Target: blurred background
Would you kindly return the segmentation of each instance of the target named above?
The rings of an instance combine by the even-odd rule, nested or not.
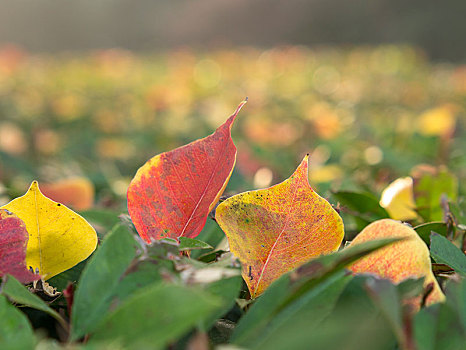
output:
[[[65,179],[85,179],[95,195],[81,210],[94,206],[124,211],[126,188],[137,169],[150,157],[205,136],[226,120],[244,98],[249,97],[233,129],[233,137],[238,149],[237,167],[227,189],[229,193],[268,186],[289,177],[305,153],[311,153],[310,182],[319,192],[327,197],[337,190],[366,191],[378,197],[387,184],[398,177],[410,175],[421,166],[429,165],[431,172],[448,171],[460,182],[466,178],[465,166],[466,34],[466,1],[336,0],[254,0],[176,0],[168,1],[132,0],[0,0],[0,199],[2,203],[24,192],[33,178],[53,185]]]

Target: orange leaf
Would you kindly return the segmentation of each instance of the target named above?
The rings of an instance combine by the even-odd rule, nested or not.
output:
[[[65,179],[54,183],[44,184],[41,185],[41,192],[47,197],[55,201],[71,207],[77,210],[86,210],[92,207],[94,199],[94,186],[88,179],[80,177]]]
[[[220,226],[227,235],[231,251],[239,258],[242,264],[242,275],[246,282],[253,298],[258,296],[275,280],[283,274],[301,265],[312,258],[337,250],[341,243],[344,235],[342,219],[327,201],[319,196],[310,186],[308,180],[308,156],[306,156],[295,172],[290,178],[279,184],[266,189],[241,193],[228,199],[219,205],[216,211],[216,219]]]
[[[184,237],[194,238],[198,235],[204,226],[208,215],[225,189],[232,172],[236,158],[236,148],[231,138],[231,127],[238,113],[247,101],[243,101],[238,107],[233,115],[211,135],[171,151],[154,156],[139,169],[130,184],[127,194],[129,214],[140,236],[148,243],[152,241],[169,237],[173,238]]]
[[[26,250],[29,237],[25,223],[14,214],[4,209],[0,209],[0,277],[6,274],[9,274],[13,276],[23,283],[28,283],[41,277],[39,275],[35,275],[29,271],[28,271],[26,263]]]
[[[412,228],[397,221],[389,219],[383,219],[372,223],[363,229],[352,242],[350,246],[356,245],[367,241],[384,238],[405,238],[407,239],[376,251],[361,259],[348,268],[355,273],[369,273],[390,280],[394,283],[398,283],[409,278],[416,278],[425,277],[424,285],[433,284],[433,290],[429,295],[426,301],[427,305],[437,302],[443,301],[445,297],[440,288],[431,270],[430,254],[428,248],[424,242]]]

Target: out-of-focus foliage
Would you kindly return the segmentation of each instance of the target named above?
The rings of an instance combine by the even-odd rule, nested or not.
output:
[[[312,348],[379,349],[462,349],[466,333],[465,284],[465,235],[464,180],[466,176],[465,132],[466,66],[430,63],[422,53],[408,47],[387,46],[374,48],[318,49],[291,47],[263,51],[247,48],[199,53],[187,50],[141,55],[115,50],[79,55],[30,55],[12,48],[0,51],[0,205],[21,194],[33,178],[57,185],[64,179],[83,177],[95,187],[95,196],[79,212],[94,225],[101,243],[91,257],[46,281],[40,280],[25,288],[13,276],[2,276],[0,302],[0,344],[45,348],[74,346],[92,349],[207,348],[226,343],[257,349]],[[327,199],[344,220],[344,243],[339,251],[316,258],[281,276],[254,301],[240,278],[240,264],[230,251],[223,231],[210,219],[195,240],[162,239],[147,245],[140,239],[126,210],[125,194],[132,176],[147,159],[210,134],[246,95],[250,101],[237,119],[231,135],[238,147],[237,164],[224,194],[228,195],[276,184],[287,177],[305,153],[309,153],[309,182],[313,189]],[[396,216],[408,220],[410,235],[419,235],[417,246],[428,243],[430,257],[423,253],[430,274],[411,274],[397,284],[371,276],[350,274],[343,269],[374,250],[392,242],[372,241],[343,247],[372,222]],[[434,285],[428,278],[435,278],[446,297],[445,303],[426,306]],[[389,186],[396,178],[413,179],[402,186]],[[415,308],[404,302],[413,298],[417,298]],[[21,307],[19,311],[6,302],[5,298]],[[408,253],[407,264],[417,263]],[[208,216],[215,219],[215,209]]]
[[[444,164],[462,180],[466,163],[464,130],[465,124],[466,66],[431,64],[422,53],[408,47],[383,46],[375,48],[330,49],[309,49],[302,47],[277,48],[265,51],[249,48],[198,53],[186,49],[164,53],[139,55],[119,50],[100,51],[83,55],[31,55],[14,48],[0,50],[0,181],[10,189],[7,194],[10,198],[19,194],[33,177],[52,182],[62,178],[85,175],[96,185],[97,202],[105,206],[122,206],[121,199],[135,170],[154,154],[169,150],[212,132],[246,95],[250,101],[238,120],[233,135],[238,145],[237,167],[229,186],[230,191],[270,185],[284,179],[306,152],[310,152],[310,182],[320,190],[337,189],[365,190],[378,193],[391,181],[400,176],[406,176],[414,166],[423,163],[434,165]]]

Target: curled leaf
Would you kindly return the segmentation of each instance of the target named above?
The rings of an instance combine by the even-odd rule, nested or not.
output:
[[[389,246],[376,251],[357,261],[348,268],[355,273],[370,273],[385,279],[389,279],[394,283],[399,283],[410,278],[419,278],[424,277],[424,287],[427,288],[431,283],[433,286],[433,290],[428,296],[426,302],[427,305],[443,301],[445,297],[438,284],[432,272],[431,267],[430,256],[428,248],[424,242],[412,228],[397,221],[389,219],[383,219],[375,222],[369,225],[357,235],[350,245],[350,247],[369,241],[384,238],[405,238],[403,241],[397,242]]]
[[[406,177],[402,178],[399,178],[390,184],[383,190],[380,201],[380,206],[386,209],[392,219],[399,220],[409,220],[417,218],[417,215],[415,211],[416,206],[414,201],[413,186],[413,179],[410,177]]]
[[[225,189],[232,172],[236,158],[236,148],[231,138],[231,127],[238,113],[247,101],[243,101],[238,107],[233,115],[211,135],[171,151],[154,156],[139,169],[131,182],[127,192],[128,210],[132,220],[140,236],[148,243],[154,240],[183,237],[193,238],[197,236],[204,226],[208,215]]]
[[[16,216],[16,215],[5,209],[0,209],[0,277],[9,274],[13,276],[22,283],[27,283],[39,279],[41,276],[35,275],[28,270],[26,263],[26,248],[29,236],[24,222]]]
[[[344,235],[342,219],[327,201],[318,195],[310,186],[308,180],[308,156],[306,156],[292,176],[283,182],[267,189],[245,192],[229,198],[218,206],[216,213],[216,220],[227,236],[231,250],[240,260],[242,264],[242,275],[248,286],[252,297],[258,296],[275,280],[283,274],[299,266],[314,257],[337,250],[341,243]]]
[[[25,195],[15,199],[2,207],[16,214],[25,224],[30,237],[27,245],[26,264],[35,270],[39,269],[39,274],[48,279],[72,267],[88,257],[95,250],[97,243],[97,236],[95,230],[82,217],[63,205],[53,201],[42,194],[36,181],[34,181]]]

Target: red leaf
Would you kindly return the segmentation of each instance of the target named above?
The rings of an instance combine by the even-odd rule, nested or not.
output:
[[[14,214],[4,209],[0,209],[0,276],[8,274],[12,275],[22,283],[27,283],[39,279],[40,275],[35,275],[28,270],[26,264],[26,249],[29,236],[23,221]]]
[[[168,237],[177,238],[182,236],[192,238],[196,237],[204,226],[208,215],[225,189],[232,172],[236,158],[236,148],[231,138],[231,128],[236,116],[247,101],[243,101],[238,107],[233,115],[211,135],[171,151],[154,156],[139,169],[130,184],[127,194],[129,214],[140,236],[147,242]]]

